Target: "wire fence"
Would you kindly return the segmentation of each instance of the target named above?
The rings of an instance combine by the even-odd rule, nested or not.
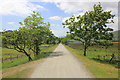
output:
[[[13,57],[11,54],[8,58],[1,58],[0,60],[3,64],[5,61],[10,61],[20,59],[18,58],[22,58],[26,55],[17,55]]]
[[[99,55],[94,58],[95,59],[100,61],[104,61],[105,62],[118,64],[120,62],[117,55],[113,54],[109,55],[101,55],[103,56]]]

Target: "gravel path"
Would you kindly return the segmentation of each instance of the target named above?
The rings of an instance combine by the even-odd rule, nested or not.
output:
[[[58,46],[51,55],[47,58],[46,58],[44,62],[42,62],[38,63],[38,64],[35,69],[31,76],[31,78],[92,78],[91,73],[88,72],[83,65],[82,62],[79,61],[61,44],[58,45]]]

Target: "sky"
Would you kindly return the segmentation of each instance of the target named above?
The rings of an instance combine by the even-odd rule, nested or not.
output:
[[[36,11],[39,12],[44,19],[44,22],[50,22],[50,28],[54,35],[58,37],[62,37],[65,36],[67,31],[70,31],[66,28],[63,28],[62,24],[65,20],[69,18],[73,15],[77,16],[78,15],[83,15],[86,11],[90,11],[93,10],[93,6],[94,4],[98,4],[100,1],[104,11],[109,11],[110,9],[115,16],[113,20],[114,20],[114,23],[109,25],[108,26],[114,29],[114,31],[118,30],[118,2],[119,1],[115,0],[111,2],[108,0],[106,0],[106,2],[102,0],[90,0],[93,2],[91,2],[88,0],[0,0],[0,28],[1,26],[0,31],[7,30],[15,30],[19,28],[20,27],[19,22],[23,22],[24,19],[32,13],[32,11]]]

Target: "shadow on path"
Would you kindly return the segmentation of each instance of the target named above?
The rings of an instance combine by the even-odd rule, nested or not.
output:
[[[50,55],[48,58],[56,57],[63,56],[64,55],[62,51],[56,51],[58,52],[54,52],[51,54]]]

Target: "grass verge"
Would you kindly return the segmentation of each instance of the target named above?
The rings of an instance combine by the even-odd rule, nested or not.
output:
[[[2,69],[8,68],[22,64],[29,62],[28,61],[28,59],[25,55],[24,57],[16,59],[17,60],[4,61],[6,62],[2,63]],[[49,47],[47,47],[42,50],[40,54],[36,57],[33,56],[35,55],[31,55],[33,59],[34,60],[35,60],[49,56],[49,54],[53,52],[53,50],[58,46],[56,45],[52,45]]]
[[[21,78],[29,78],[30,74],[30,72],[31,74],[36,64],[42,60],[40,59],[48,56],[49,56],[50,52],[51,54],[57,46],[58,45],[53,45],[41,51],[41,56],[39,55],[40,56],[36,58],[38,59],[34,59],[34,61],[28,62],[28,63],[13,67],[9,68],[3,69],[3,73],[5,73],[3,77],[3,80],[5,79],[6,80],[7,77],[8,79],[11,78],[18,78],[16,79]],[[45,54],[46,55],[43,55],[43,51]],[[40,61],[38,60],[39,58],[40,60]],[[24,69],[23,70],[23,68],[24,68]],[[10,73],[10,74],[9,75],[9,73]]]
[[[109,64],[105,64],[95,61],[83,56],[81,56],[79,50],[75,49],[72,48],[66,45],[64,46],[75,56],[81,61],[83,62],[85,66],[88,70],[89,71],[97,78],[118,78],[118,68],[116,68],[113,66]]]
[[[29,73],[31,73],[32,72],[32,68],[25,69],[19,72],[17,72],[16,73],[5,77],[5,78],[26,78],[29,77]],[[28,73],[28,72],[30,72]],[[4,80],[4,79],[3,80]],[[19,79],[18,79],[19,80]]]

